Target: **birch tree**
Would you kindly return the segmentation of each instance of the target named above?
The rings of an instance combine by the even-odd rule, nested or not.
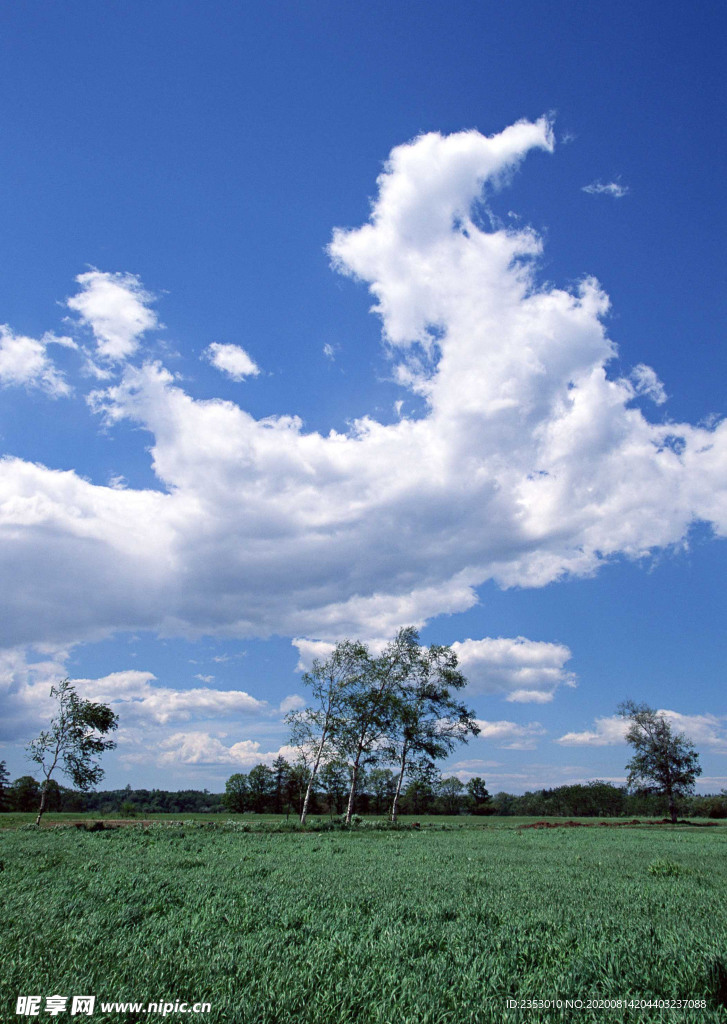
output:
[[[333,739],[343,729],[344,695],[356,689],[359,679],[366,676],[369,659],[368,649],[361,643],[348,640],[338,643],[326,661],[314,660],[311,670],[303,675],[303,682],[312,689],[313,704],[303,710],[290,713],[286,719],[291,728],[291,744],[298,748],[300,762],[304,763],[309,773],[300,819],[301,824],[305,824],[315,780],[322,763],[333,755]]]
[[[336,733],[336,747],[338,755],[348,761],[351,773],[350,787],[345,822],[350,823],[361,772],[365,765],[381,756],[388,736],[399,713],[397,695],[416,660],[418,648],[418,634],[412,626],[400,630],[377,658],[367,654],[363,672],[349,680],[343,691],[341,723]]]
[[[396,822],[398,815],[398,807],[405,775],[411,767],[424,761],[437,761],[450,754],[457,742],[467,742],[470,735],[477,735],[480,730],[474,718],[474,713],[453,695],[453,691],[461,690],[468,682],[459,670],[455,652],[448,646],[432,645],[428,648],[421,647],[415,632],[416,642],[410,653],[407,673],[400,675],[395,709],[386,745],[387,757],[397,765],[397,779],[390,815],[391,821]]]
[[[52,774],[58,769],[69,777],[77,789],[86,791],[103,779],[104,772],[97,761],[102,753],[117,746],[114,741],[103,737],[118,727],[118,718],[108,706],[79,698],[70,679],[65,679],[51,688],[50,695],[58,702],[58,712],[48,728],[27,746],[28,757],[38,765],[43,775],[40,804],[35,824],[39,824],[46,807]]]

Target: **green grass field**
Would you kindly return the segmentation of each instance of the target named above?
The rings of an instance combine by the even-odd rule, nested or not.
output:
[[[522,830],[514,819],[458,820],[448,827],[396,832],[246,833],[216,821],[89,832],[73,828],[4,830],[0,836],[0,887],[4,911],[0,947],[0,1021],[14,1021],[18,995],[96,994],[94,1021],[149,1021],[150,1015],[99,1012],[100,1001],[209,1001],[213,1009],[205,1016],[170,1015],[175,1020],[193,1019],[236,1024],[445,1024],[476,1024],[500,1021],[725,1021],[727,1010],[727,828],[653,827]],[[706,1009],[507,1009],[506,999],[706,1000]]]

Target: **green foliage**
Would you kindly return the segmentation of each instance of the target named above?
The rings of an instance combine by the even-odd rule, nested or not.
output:
[[[0,834],[4,915],[0,939],[0,1017],[11,1020],[18,992],[96,992],[106,1000],[153,1000],[163,993],[182,999],[211,1001],[214,1019],[239,1024],[391,1024],[515,1024],[521,1017],[505,1009],[507,998],[707,999],[706,1010],[678,1011],[619,1010],[604,1015],[620,1024],[681,1020],[712,1024],[724,1021],[727,933],[727,866],[722,829],[585,829],[541,831],[479,826],[447,830],[341,830],[279,833],[246,830],[253,823],[238,819],[230,824],[187,822],[95,832],[33,828]],[[656,857],[689,869],[667,878],[644,869]],[[603,1024],[604,1010],[578,1010],[578,1022]],[[571,1018],[533,1011],[529,1018],[543,1024]],[[93,1020],[111,1024],[97,1010]]]
[[[56,769],[66,774],[78,790],[86,791],[103,779],[104,772],[97,761],[102,753],[117,746],[104,736],[118,727],[118,718],[107,705],[80,699],[69,679],[64,679],[57,685],[51,687],[50,696],[57,701],[57,713],[49,728],[28,744],[28,757],[38,765],[44,777],[42,786],[38,822],[46,807],[53,774]]]
[[[40,795],[40,787],[36,779],[31,776],[22,776],[13,782],[8,791],[9,801],[13,810],[22,811],[29,811],[37,808]]]
[[[225,793],[223,797],[223,801],[227,809],[234,813],[242,813],[248,808],[249,792],[248,780],[244,773],[235,773],[227,780],[225,788]]]
[[[486,787],[485,782],[486,781],[477,776],[470,779],[467,784],[467,792],[472,813],[480,815],[493,813],[492,798]]]
[[[634,748],[634,755],[627,766],[629,787],[648,792],[662,793],[667,799],[672,821],[677,821],[676,799],[693,791],[696,777],[702,774],[699,757],[692,743],[682,734],[674,734],[670,724],[664,715],[658,713],[648,705],[627,701],[618,706],[619,714],[630,723],[625,740]]]
[[[312,690],[312,705],[287,716],[291,730],[291,742],[298,750],[298,760],[310,772],[301,817],[304,823],[318,773],[330,765],[324,784],[330,805],[340,806],[341,765],[347,766],[349,792],[346,816],[350,819],[367,770],[372,769],[369,797],[378,813],[384,799],[390,800],[392,820],[396,820],[403,779],[424,762],[430,764],[449,755],[456,744],[480,732],[472,712],[452,695],[466,685],[466,679],[457,669],[457,656],[451,648],[434,644],[424,649],[414,626],[401,629],[377,656],[362,643],[346,640],[336,645],[327,661],[314,660],[312,671],[302,677]],[[450,810],[455,799],[446,791],[442,801]],[[394,764],[396,774],[382,767],[382,763]]]

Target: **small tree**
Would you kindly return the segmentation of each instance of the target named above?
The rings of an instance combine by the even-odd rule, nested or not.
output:
[[[440,779],[439,771],[434,763],[425,758],[411,765],[409,776],[410,780],[404,794],[407,813],[422,814],[431,811],[435,795]]]
[[[467,784],[467,791],[471,804],[472,812],[477,815],[487,814],[492,798],[486,787],[485,780],[479,777],[472,777]]]
[[[396,780],[394,774],[389,768],[376,768],[373,769],[369,772],[367,785],[369,791],[374,799],[375,814],[380,814],[386,804],[390,805],[395,793],[396,787]]]
[[[77,789],[86,791],[99,783],[105,774],[97,760],[104,751],[115,748],[116,743],[103,737],[118,727],[118,718],[108,706],[79,698],[70,679],[64,679],[56,686],[51,687],[50,696],[58,702],[58,714],[51,722],[49,730],[45,730],[27,746],[28,757],[38,765],[44,777],[41,787],[40,803],[36,824],[39,824],[46,807],[50,781],[54,771],[58,769],[69,777]]]
[[[455,776],[451,776],[440,779],[437,788],[437,794],[439,797],[445,814],[452,815],[458,815],[460,810],[462,794],[465,788],[463,783]]]
[[[674,734],[666,717],[647,705],[628,701],[618,705],[618,713],[631,724],[625,738],[635,751],[634,756],[628,764],[628,787],[647,793],[660,793],[667,798],[672,824],[677,822],[677,811],[676,798],[691,793],[694,788],[695,778],[702,774],[698,753],[683,733]]]
[[[315,790],[311,784],[311,771],[304,762],[300,761],[291,766],[286,783],[286,800],[289,806],[292,805],[298,815],[302,815],[303,807],[309,808],[315,805]]]
[[[225,785],[225,792],[222,799],[225,806],[231,813],[243,813],[246,809],[249,796],[249,789],[247,777],[244,773],[234,773],[227,781]]]

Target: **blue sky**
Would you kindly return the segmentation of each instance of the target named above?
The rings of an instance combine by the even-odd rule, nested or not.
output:
[[[0,33],[5,89],[0,167],[0,393],[1,753],[15,776],[29,770],[22,749],[47,718],[49,684],[67,674],[84,694],[112,702],[121,719],[118,749],[106,759],[107,784],[220,789],[226,777],[286,749],[284,713],[305,698],[298,667],[345,635],[384,640],[400,625],[418,624],[425,642],[456,643],[482,733],[445,766],[510,791],[593,778],[623,779],[628,751],[613,715],[619,699],[644,700],[668,712],[702,752],[704,791],[727,787],[727,715],[723,695],[727,496],[724,277],[724,5],[526,3],[160,3],[28,3],[5,11]]]

